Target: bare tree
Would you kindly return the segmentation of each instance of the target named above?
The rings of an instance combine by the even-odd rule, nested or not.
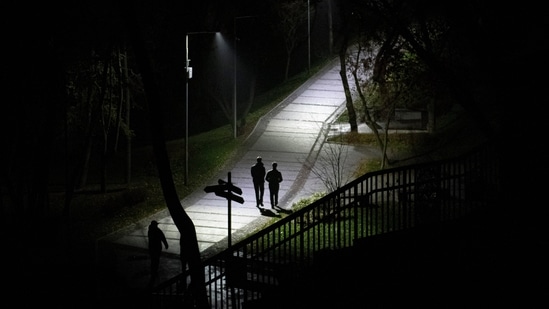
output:
[[[67,66],[67,94],[69,103],[66,112],[66,130],[67,146],[74,155],[69,156],[74,160],[72,167],[68,191],[77,190],[86,186],[91,155],[92,151],[97,149],[100,153],[100,178],[101,192],[107,192],[107,165],[112,156],[118,149],[119,136],[123,135],[130,139],[132,134],[128,124],[130,103],[128,76],[128,70],[123,61],[127,57],[118,47],[105,47],[102,52],[94,51],[88,57],[84,57]]]
[[[328,192],[336,191],[339,188],[349,182],[350,178],[346,165],[348,154],[348,146],[340,141],[338,142],[324,143],[318,158],[312,167],[310,165],[311,172],[321,180]]]
[[[289,71],[293,52],[300,42],[304,41],[306,37],[306,34],[299,31],[303,25],[307,22],[308,17],[308,6],[306,2],[301,0],[288,0],[284,1],[273,1],[273,7],[278,16],[277,23],[273,26],[276,28],[282,33],[286,55],[286,62],[284,78],[286,80],[289,75]]]
[[[229,122],[233,123],[233,99],[231,94],[231,90],[227,89],[227,84],[225,79],[221,78],[219,79],[211,79],[208,84],[208,94],[218,105]],[[240,134],[246,124],[246,117],[254,103],[256,84],[256,76],[252,75],[248,85],[248,97],[246,101],[237,101],[237,123],[232,125],[236,125],[237,133]]]
[[[334,191],[349,182],[351,176],[348,172],[347,161],[349,149],[343,139],[342,133],[337,136],[330,137],[326,132],[328,132],[322,125],[319,129],[324,139],[320,150],[316,156],[307,158],[303,163],[308,169],[312,173],[322,182],[328,192]]]

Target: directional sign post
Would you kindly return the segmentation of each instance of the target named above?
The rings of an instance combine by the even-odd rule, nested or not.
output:
[[[226,198],[228,202],[228,246],[231,247],[231,236],[232,232],[231,223],[231,201],[234,201],[243,204],[245,200],[240,196],[242,192],[241,188],[233,185],[231,181],[231,174],[232,173],[228,172],[228,180],[226,181],[219,179],[218,181],[218,185],[214,185],[205,187],[204,190],[205,192],[209,193],[213,192],[215,195]]]

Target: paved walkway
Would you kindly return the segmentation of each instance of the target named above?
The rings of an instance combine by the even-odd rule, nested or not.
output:
[[[272,162],[276,161],[284,179],[280,187],[278,205],[290,211],[293,203],[316,192],[325,190],[322,182],[310,171],[322,147],[326,134],[330,132],[329,124],[345,109],[345,97],[339,73],[339,61],[334,60],[263,117],[245,143],[235,161],[227,165],[227,169],[223,171],[207,185],[217,185],[217,179],[227,180],[230,172],[232,183],[242,189],[243,204],[231,202],[231,217],[228,216],[228,201],[212,193],[206,193],[200,190],[182,200],[182,204],[194,223],[202,255],[206,258],[227,247],[230,219],[232,244],[243,238],[259,224],[281,213],[259,210],[256,206],[255,195],[251,179],[250,169],[260,154],[268,171]],[[168,279],[180,273],[181,267],[178,258],[180,252],[179,243],[179,233],[167,209],[145,220],[101,240],[97,245],[114,249],[114,255],[117,260],[117,269],[130,286],[145,286],[148,276],[149,264],[147,252],[147,229],[151,220],[158,220],[159,228],[165,232],[170,248],[163,252],[159,277],[159,281]],[[265,210],[270,210],[268,185],[266,183],[264,199]]]

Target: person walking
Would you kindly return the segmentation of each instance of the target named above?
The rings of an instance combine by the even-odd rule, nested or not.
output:
[[[263,206],[264,186],[266,171],[261,156],[256,157],[256,162],[251,168],[251,174],[253,182],[256,199],[256,207]]]
[[[273,161],[272,165],[272,169],[267,172],[265,179],[268,183],[270,194],[270,198],[271,208],[279,207],[278,206],[278,201],[279,185],[283,180],[282,174],[281,173],[277,168],[277,163]]]
[[[158,228],[158,221],[152,220],[148,228],[149,252],[150,257],[151,261],[151,283],[156,276],[158,272],[159,265],[162,248],[162,243],[167,250],[169,246],[163,231]]]

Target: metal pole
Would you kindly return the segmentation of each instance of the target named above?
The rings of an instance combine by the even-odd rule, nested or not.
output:
[[[308,13],[308,71],[310,74],[311,62],[311,50],[310,27],[310,0],[307,1]]]
[[[231,236],[232,232],[231,221],[231,197],[230,199],[231,190],[228,189],[228,186],[230,186],[232,182],[231,181],[231,172],[228,172],[228,184],[227,188],[228,212],[228,247],[231,247],[232,245]]]
[[[233,133],[235,140],[237,137],[237,46],[236,25],[236,19],[238,18],[234,18],[233,22],[234,32],[234,49],[235,47],[234,56],[234,66],[233,87]]]
[[[189,138],[188,134],[189,122],[188,118],[189,112],[188,91],[188,87],[190,76],[190,69],[189,64],[190,66],[189,51],[189,34],[216,34],[216,32],[201,31],[203,32],[190,32],[186,33],[186,92],[185,115],[185,167],[184,184],[187,185],[188,183],[189,159],[188,142]]]
[[[184,140],[185,146],[185,163],[184,184],[187,185],[188,183],[188,104],[188,99],[189,69],[189,65],[190,61],[189,56],[188,37],[188,33],[186,36],[186,92],[185,115],[185,142]]]
[[[328,29],[329,35],[329,52],[330,58],[333,54],[333,30],[332,23],[333,25],[332,18],[332,0],[328,0],[328,23],[329,31]]]

